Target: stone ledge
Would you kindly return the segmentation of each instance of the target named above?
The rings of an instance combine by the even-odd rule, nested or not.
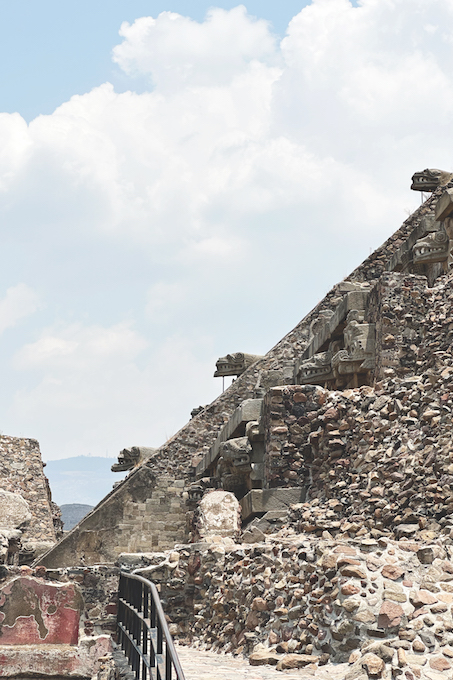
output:
[[[306,493],[305,487],[296,487],[294,488],[256,489],[251,490],[240,502],[242,509],[242,520],[246,521],[252,516],[265,513],[271,511],[286,511],[291,504],[304,502]]]

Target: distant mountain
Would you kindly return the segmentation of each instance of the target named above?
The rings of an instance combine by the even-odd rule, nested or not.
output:
[[[71,530],[94,506],[82,504],[65,504],[60,506],[61,511],[62,515],[61,518],[63,522],[65,531]]]
[[[95,506],[106,495],[110,492],[115,482],[121,481],[127,473],[114,473],[109,469],[113,463],[117,462],[117,458],[111,458],[91,456],[79,456],[64,459],[48,461],[44,471],[49,480],[53,500],[59,505],[80,504]]]

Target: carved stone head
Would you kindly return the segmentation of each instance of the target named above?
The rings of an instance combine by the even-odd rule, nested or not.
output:
[[[437,169],[427,169],[413,174],[412,179],[411,189],[417,191],[432,192],[440,186],[446,185],[452,178],[453,174],[448,172]]]
[[[444,229],[440,229],[439,231],[429,233],[421,239],[416,242],[413,248],[413,258],[414,264],[423,264],[441,262],[447,260],[450,248],[450,241]]]

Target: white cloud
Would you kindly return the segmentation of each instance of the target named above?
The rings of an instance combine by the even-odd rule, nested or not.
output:
[[[121,26],[120,35],[126,39],[113,50],[114,60],[127,73],[149,74],[159,89],[165,91],[186,86],[216,86],[229,84],[236,75],[242,73],[252,62],[259,61],[273,64],[277,59],[277,51],[274,37],[270,33],[268,24],[263,20],[251,19],[243,5],[228,11],[217,8],[209,10],[205,20],[202,24],[172,12],[162,12],[157,19],[146,17],[138,19],[131,25],[126,22]]]
[[[64,451],[102,451],[103,441],[118,448],[135,440],[156,445],[185,421],[192,407],[210,400],[219,390],[212,378],[215,358],[230,351],[264,352],[298,321],[334,282],[344,276],[395,229],[420,200],[408,190],[412,173],[425,167],[453,169],[451,117],[453,112],[453,6],[450,0],[362,0],[357,8],[347,0],[314,0],[291,21],[286,36],[279,45],[266,22],[249,17],[242,6],[230,11],[213,8],[202,23],[168,12],[123,25],[113,59],[127,73],[150,77],[150,91],[117,93],[109,82],[68,100],[51,115],[38,117],[27,126],[18,114],[0,114],[0,211],[6,237],[2,273],[4,291],[18,280],[30,280],[46,301],[45,316],[25,330],[15,322],[38,305],[32,290],[13,287],[0,305],[0,330],[15,325],[14,348],[2,353],[14,397],[4,429],[41,438],[45,454],[55,458]]]
[[[80,370],[89,370],[95,367],[99,368],[112,362],[129,362],[147,347],[147,341],[136,332],[126,323],[121,323],[109,328],[99,326],[83,327],[78,324],[63,328],[45,330],[40,338],[35,342],[24,346],[17,354],[15,358],[15,365],[21,369],[37,369],[48,368],[52,371],[63,370],[78,374]]]
[[[13,287],[8,288],[4,297],[0,301],[0,335],[7,329],[14,327],[22,319],[32,314],[38,310],[40,306],[38,295],[35,291],[24,283],[20,283]]]
[[[180,413],[190,416],[187,404],[197,399],[197,392],[208,394],[211,400],[217,393],[211,382],[211,364],[197,358],[197,348],[181,334],[174,334],[153,354],[147,353],[148,343],[141,335],[124,323],[110,328],[76,326],[48,329],[39,340],[24,347],[15,356],[16,368],[21,371],[33,371],[37,378],[34,386],[16,391],[6,417],[12,422],[26,421],[40,439],[42,434],[49,449],[42,452],[46,458],[51,451],[50,457],[64,457],[90,454],[115,456],[124,447],[138,444],[159,445],[180,427]]]

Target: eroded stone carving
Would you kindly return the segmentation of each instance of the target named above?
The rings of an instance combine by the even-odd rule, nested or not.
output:
[[[453,177],[452,173],[436,169],[427,169],[413,174],[412,179],[411,189],[416,191],[429,192],[433,192],[437,187],[446,185]]]
[[[206,493],[199,505],[199,513],[197,525],[198,532],[201,538],[208,539],[215,536],[228,537],[234,538],[239,535],[240,529],[240,505],[234,494],[226,491],[218,490]]]
[[[337,352],[332,358],[332,367],[335,377],[341,381],[342,376],[365,374],[374,368],[375,362],[375,324],[363,323],[364,315],[363,311],[352,310],[348,315],[344,333],[345,348]]]
[[[216,364],[216,370],[213,377],[234,376],[239,376],[251,365],[256,361],[261,358],[261,355],[246,354],[238,351],[237,353],[229,354],[224,357],[219,358]]]
[[[316,353],[309,358],[296,363],[295,372],[296,384],[324,384],[328,381],[333,380],[334,376],[332,370],[332,357],[344,346],[339,339],[330,342],[328,351]]]
[[[191,483],[188,488],[189,501],[194,502],[198,502],[203,496],[206,490],[218,488],[219,484],[218,479],[207,477],[205,477]]]
[[[311,322],[310,327],[310,338],[312,338],[320,332],[329,321],[334,314],[334,311],[330,309],[326,309],[320,311],[318,316]]]
[[[328,351],[316,354],[310,358],[301,362],[298,368],[297,382],[300,384],[315,384],[319,381],[325,381],[333,378],[331,360],[332,362],[332,353],[329,349]]]
[[[430,232],[416,242],[413,248],[413,260],[414,264],[426,264],[447,261],[450,249],[450,241],[444,228],[440,226],[439,230]]]
[[[235,492],[240,495],[244,493],[248,490],[248,481],[252,469],[251,462],[252,446],[247,436],[238,438],[231,439],[223,443],[220,448],[220,455],[217,468],[217,473],[220,478],[223,490]]]
[[[152,447],[140,447],[134,446],[129,449],[123,449],[118,455],[118,463],[116,463],[111,466],[111,471],[116,472],[127,471],[132,469],[137,465],[151,457],[152,455],[157,449]]]

